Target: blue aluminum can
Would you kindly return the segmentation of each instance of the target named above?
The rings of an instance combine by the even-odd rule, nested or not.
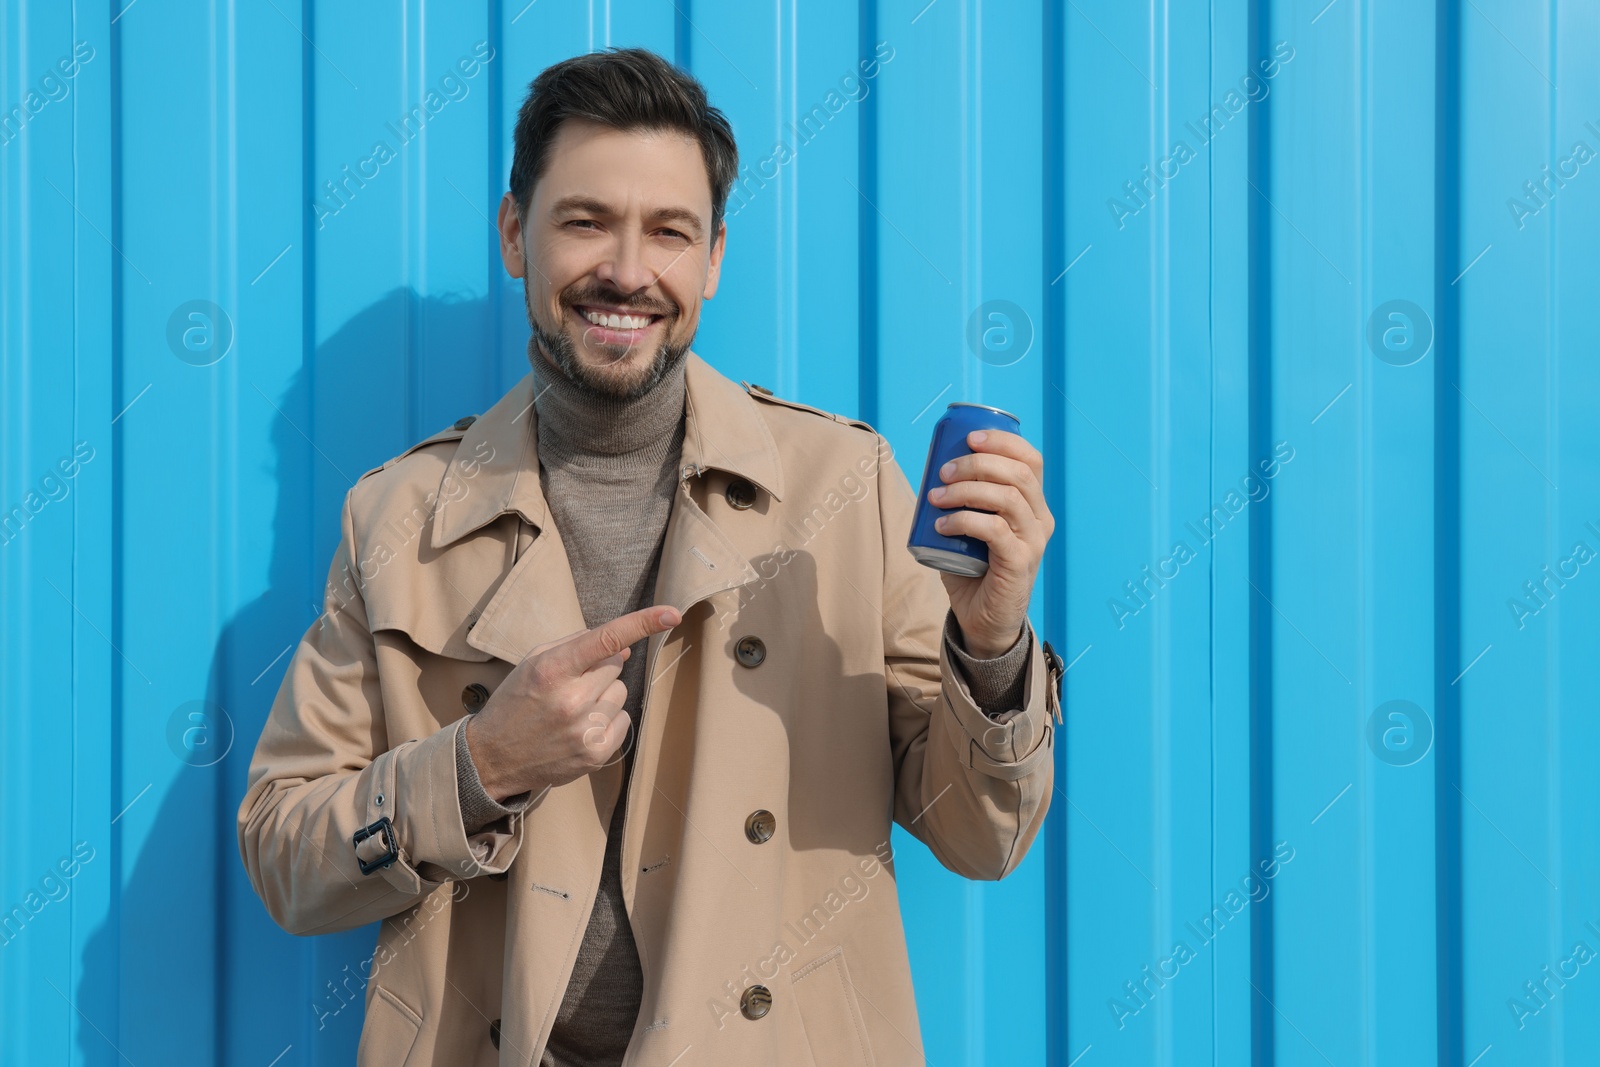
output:
[[[982,576],[988,570],[988,547],[982,539],[966,536],[946,536],[935,529],[934,522],[940,515],[964,509],[942,508],[928,500],[928,492],[944,483],[937,472],[947,461],[972,452],[966,443],[967,434],[975,430],[1003,430],[1020,434],[1020,422],[1015,415],[991,406],[962,402],[951,403],[934,428],[908,544],[909,552],[922,564],[945,572],[972,577]]]

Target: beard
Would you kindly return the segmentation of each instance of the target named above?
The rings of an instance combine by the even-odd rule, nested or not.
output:
[[[678,320],[678,309],[670,304],[665,306],[646,300],[627,297],[610,290],[588,286],[576,287],[563,293],[559,303],[563,310],[561,327],[554,331],[547,330],[535,317],[526,271],[524,277],[525,302],[533,335],[547,360],[581,391],[592,396],[613,400],[630,400],[646,395],[670,375],[690,350],[694,334],[677,344],[670,338],[671,327]],[[587,364],[577,354],[576,345],[565,324],[564,308],[584,303],[630,308],[643,313],[661,315],[665,338],[646,364],[634,375],[605,373],[605,368]],[[617,357],[610,366],[615,367],[635,354],[631,347]]]

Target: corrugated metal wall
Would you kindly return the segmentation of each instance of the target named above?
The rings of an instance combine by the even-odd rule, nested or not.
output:
[[[1046,838],[1010,880],[962,883],[902,835],[899,873],[930,1061],[937,1064],[1583,1064],[1599,1058],[1600,786],[1600,576],[1600,252],[1600,12],[1593,3],[1094,2],[613,0],[394,3],[7,0],[0,49],[3,361],[0,570],[0,1062],[327,1065],[351,1062],[373,929],[300,942],[273,927],[243,877],[232,826],[249,754],[292,645],[315,615],[343,491],[360,472],[502,394],[525,370],[521,290],[502,274],[491,221],[508,173],[512,118],[529,79],[548,62],[607,43],[649,45],[694,70],[734,122],[747,168],[732,206],[727,272],[695,347],[728,375],[874,422],[914,469],[938,407],[960,397],[1009,407],[1047,455],[1057,531],[1034,619],[1068,658],[1068,735]]]

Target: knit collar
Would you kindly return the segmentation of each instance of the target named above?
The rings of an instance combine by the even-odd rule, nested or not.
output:
[[[676,455],[682,444],[685,414],[685,370],[687,354],[648,393],[628,400],[599,396],[580,388],[547,358],[534,337],[529,337],[529,355],[534,377],[538,455],[563,466],[612,469],[658,467]]]
[[[440,481],[430,546],[437,550],[451,545],[507,512],[515,512],[536,528],[546,525],[548,510],[540,488],[536,425],[534,376],[531,371],[463,432]],[[685,358],[685,425],[679,469],[684,478],[696,477],[713,468],[750,481],[781,502],[784,491],[783,469],[776,441],[763,408],[769,398],[757,400],[748,387],[725,376],[691,350]]]

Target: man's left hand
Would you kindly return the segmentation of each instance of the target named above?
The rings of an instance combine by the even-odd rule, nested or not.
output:
[[[994,658],[1006,652],[1020,637],[1037,572],[1055,524],[1043,494],[1042,455],[1021,436],[1004,430],[979,430],[967,434],[967,443],[974,453],[949,461],[938,473],[945,484],[930,490],[929,498],[937,507],[982,509],[953,511],[938,518],[935,529],[946,536],[972,536],[988,544],[989,568],[982,577],[967,577],[941,572],[967,651],[977,658]]]

